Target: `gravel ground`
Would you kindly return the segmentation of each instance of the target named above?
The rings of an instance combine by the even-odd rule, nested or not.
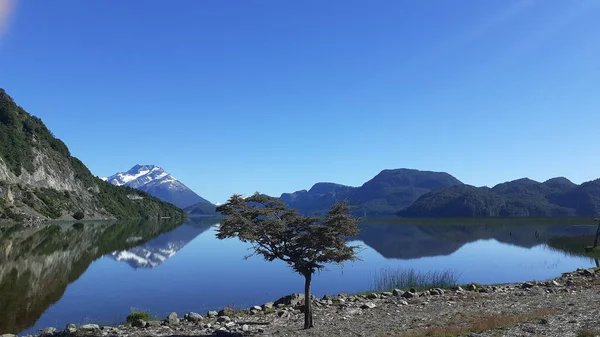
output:
[[[197,313],[193,317],[179,318],[171,317],[171,322],[136,322],[140,327],[99,327],[95,326],[77,327],[77,331],[49,333],[45,335],[142,337],[147,336],[208,336],[212,335],[249,336],[386,336],[410,337],[431,336],[447,337],[454,336],[486,337],[509,336],[549,336],[572,337],[579,336],[584,329],[600,328],[600,270],[597,275],[595,270],[577,270],[550,281],[490,286],[470,286],[463,289],[446,290],[436,289],[421,293],[397,290],[393,293],[354,295],[344,295],[314,300],[315,328],[303,331],[303,316],[297,303],[302,298],[290,296],[283,300],[287,305],[276,302],[240,312],[211,313],[213,317],[201,317]],[[590,330],[586,336],[600,335],[600,330],[595,331]]]

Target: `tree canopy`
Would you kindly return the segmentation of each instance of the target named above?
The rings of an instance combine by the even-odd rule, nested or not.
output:
[[[238,237],[243,242],[251,243],[254,252],[248,256],[261,255],[269,262],[278,259],[286,262],[292,269],[305,277],[305,329],[313,326],[310,296],[310,286],[312,274],[316,271],[324,268],[329,263],[336,263],[340,264],[346,261],[356,260],[359,246],[349,246],[345,239],[358,234],[358,220],[347,213],[349,207],[344,203],[337,203],[329,211],[325,218],[300,215],[296,210],[288,208],[286,204],[272,197],[257,193],[246,198],[240,195],[233,195],[226,204],[219,206],[216,210],[225,216],[217,231],[217,238],[222,239]]]

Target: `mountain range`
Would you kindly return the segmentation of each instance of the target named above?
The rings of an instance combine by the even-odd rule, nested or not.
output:
[[[388,169],[382,171],[373,178],[359,187],[353,187],[331,183],[317,183],[309,190],[303,190],[292,193],[284,193],[279,197],[283,202],[305,214],[324,214],[336,201],[347,200],[353,207],[353,212],[360,216],[394,216],[400,210],[410,205],[421,196],[433,190],[454,186],[463,184],[459,180],[447,173],[415,170],[411,169]]]
[[[466,185],[459,185],[437,190],[424,194],[410,206],[397,214],[404,217],[504,217],[523,216],[542,217],[565,216],[595,216],[600,214],[600,179],[577,185],[565,178],[560,177],[541,182],[525,178],[499,184],[491,188]]]
[[[174,205],[163,202],[145,192],[123,186],[114,186],[94,176],[80,160],[72,156],[67,146],[53,135],[39,118],[31,115],[18,105],[14,101],[4,90],[0,88],[0,220],[5,219],[20,221],[43,219],[100,219],[161,217],[184,218],[184,213]]]
[[[197,204],[216,207],[207,200],[197,194],[162,168],[155,165],[139,165],[139,163],[126,172],[119,172],[107,178],[102,178],[112,184],[119,186],[126,186],[144,191],[162,200],[173,204],[182,209]]]
[[[578,185],[563,177],[553,178],[544,182],[539,182],[526,178],[502,183],[492,187],[477,187],[465,184],[448,173],[424,171],[408,169],[383,170],[383,171],[359,187],[353,187],[331,183],[317,183],[311,189],[281,194],[280,199],[305,214],[322,215],[337,201],[347,200],[355,215],[366,217],[391,216],[414,217],[516,217],[595,216],[600,214],[600,179]]]

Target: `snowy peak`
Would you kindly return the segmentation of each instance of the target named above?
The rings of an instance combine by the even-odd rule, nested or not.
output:
[[[137,164],[128,171],[117,173],[107,178],[108,182],[114,185],[121,186],[126,186],[145,191],[154,196],[164,201],[169,202],[181,208],[184,208],[200,202],[209,202],[198,195],[162,168],[155,165],[141,165]]]
[[[153,165],[135,165],[133,168],[126,172],[120,172],[112,176],[108,177],[108,182],[118,186],[125,185],[134,188],[145,185],[154,181],[163,181],[168,180],[169,182],[177,180],[160,167]]]

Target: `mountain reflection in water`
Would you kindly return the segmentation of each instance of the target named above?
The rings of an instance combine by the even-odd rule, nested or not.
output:
[[[214,236],[215,220],[191,218],[185,223],[137,221],[111,223],[61,224],[35,229],[16,226],[0,228],[0,333],[38,333],[37,329],[52,325],[61,328],[67,323],[81,323],[73,314],[73,305],[85,316],[90,308],[78,308],[84,303],[94,303],[93,319],[113,324],[126,316],[122,309],[143,301],[144,309],[160,314],[166,311],[215,309],[229,302],[259,304],[285,292],[301,289],[301,283],[295,284],[297,277],[286,266],[255,259],[244,261],[248,246],[236,240],[219,241]],[[551,262],[529,261],[533,263],[555,263],[557,256],[572,261],[561,268],[593,263],[592,256],[583,247],[593,244],[596,227],[589,219],[543,219],[449,220],[432,220],[377,220],[361,223],[361,233],[350,240],[364,243],[367,249],[361,253],[363,261],[347,266],[342,274],[331,271],[316,275],[314,293],[367,290],[369,286],[367,274],[374,268],[406,266],[476,268],[471,262],[459,262],[456,253],[460,250],[464,254],[486,255],[469,251],[475,249],[490,249],[488,243],[482,248],[475,244],[490,240],[501,243],[493,246],[496,251],[520,246],[527,251],[511,252],[518,263],[546,255],[553,256]],[[521,268],[515,279],[529,280],[532,276],[528,268]],[[541,244],[546,250],[528,254]],[[65,289],[72,283],[79,286],[70,289],[71,294]],[[106,281],[120,274],[118,282]],[[134,295],[129,296],[128,289],[136,289]],[[267,283],[264,275],[269,275]]]

